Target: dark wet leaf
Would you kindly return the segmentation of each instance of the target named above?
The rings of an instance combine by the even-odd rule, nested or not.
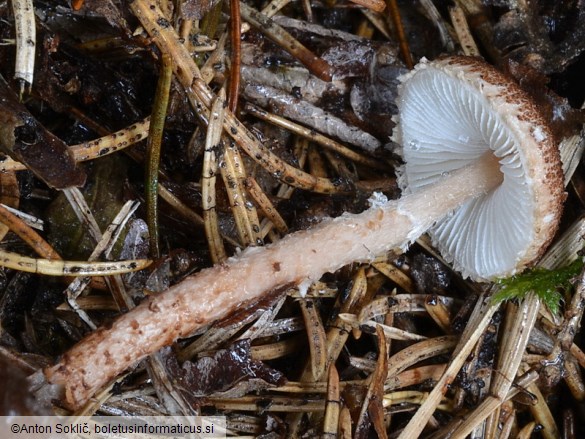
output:
[[[48,185],[57,189],[84,185],[86,178],[86,174],[76,163],[66,144],[41,125],[18,99],[16,95],[9,87],[5,80],[0,77],[0,146],[3,151],[15,159],[25,164],[34,174]]]
[[[417,254],[412,258],[411,275],[418,292],[422,294],[435,294],[439,295],[444,294],[450,285],[451,277],[451,272],[440,262],[436,259],[422,254]]]
[[[112,0],[85,0],[81,9],[80,12],[88,13],[94,16],[102,17],[113,27],[124,30],[130,35],[130,29],[126,21],[118,8]]]
[[[0,352],[0,387],[3,391],[0,395],[0,416],[23,416],[48,415],[52,413],[51,409],[39,401],[30,390],[30,386],[27,377],[31,371],[23,369],[23,363],[8,355],[5,356],[4,349]]]
[[[213,357],[202,357],[194,362],[188,361],[183,364],[181,369],[178,373],[184,387],[194,394],[200,396],[205,396],[215,392],[226,391],[240,382],[252,379],[260,379],[270,384],[275,385],[283,384],[285,380],[284,376],[278,371],[267,366],[262,362],[251,359],[250,340],[241,340],[233,344],[230,348],[217,351]]]

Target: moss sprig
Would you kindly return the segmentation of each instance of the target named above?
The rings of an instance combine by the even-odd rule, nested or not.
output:
[[[561,292],[566,291],[571,288],[573,279],[578,276],[584,266],[583,259],[579,258],[572,263],[564,267],[553,270],[548,270],[540,268],[536,268],[525,272],[519,275],[496,281],[501,288],[493,297],[494,303],[499,303],[503,301],[515,299],[520,300],[526,297],[529,292],[534,292],[546,305],[552,313],[558,313],[560,302],[563,298]]]

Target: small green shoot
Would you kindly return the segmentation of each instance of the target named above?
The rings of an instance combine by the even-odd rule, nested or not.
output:
[[[533,291],[546,305],[552,313],[557,313],[562,296],[560,291],[569,289],[572,285],[571,282],[581,271],[583,267],[583,260],[579,257],[576,261],[564,267],[554,270],[549,270],[538,268],[533,269],[519,275],[497,281],[501,288],[492,299],[495,304],[507,300],[515,299],[522,300],[529,292]]]

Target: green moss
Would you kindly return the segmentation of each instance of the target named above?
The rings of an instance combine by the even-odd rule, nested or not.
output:
[[[522,299],[531,291],[538,295],[554,314],[558,311],[560,302],[562,299],[561,291],[566,291],[572,287],[571,281],[580,273],[583,267],[583,260],[579,257],[576,261],[564,267],[554,270],[547,270],[538,268],[530,270],[520,275],[509,277],[511,278],[502,279],[497,282],[502,288],[495,294],[492,300],[497,303],[507,300],[516,299]]]

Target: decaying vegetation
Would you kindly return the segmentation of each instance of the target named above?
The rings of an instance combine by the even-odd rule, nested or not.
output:
[[[0,163],[1,206],[0,381],[14,386],[39,369],[50,365],[76,342],[151,295],[155,295],[202,268],[221,263],[244,248],[277,241],[293,231],[309,228],[325,218],[363,210],[374,191],[398,197],[394,168],[401,163],[390,140],[398,79],[422,56],[433,58],[443,53],[478,55],[516,79],[534,98],[551,123],[561,150],[568,196],[560,234],[532,274],[492,284],[469,282],[451,270],[423,237],[407,251],[384,254],[369,265],[353,264],[316,282],[275,294],[152,355],[96,393],[77,414],[219,414],[227,416],[230,435],[269,437],[517,437],[582,437],[585,356],[580,326],[585,300],[585,281],[580,263],[584,232],[584,185],[581,167],[585,56],[585,10],[581,2],[459,1],[264,2],[130,1],[102,0],[35,2],[15,1],[0,3],[0,74],[0,145],[5,156]],[[50,408],[32,391],[19,397],[4,384],[0,404],[4,413],[67,412],[64,404],[56,398]]]

